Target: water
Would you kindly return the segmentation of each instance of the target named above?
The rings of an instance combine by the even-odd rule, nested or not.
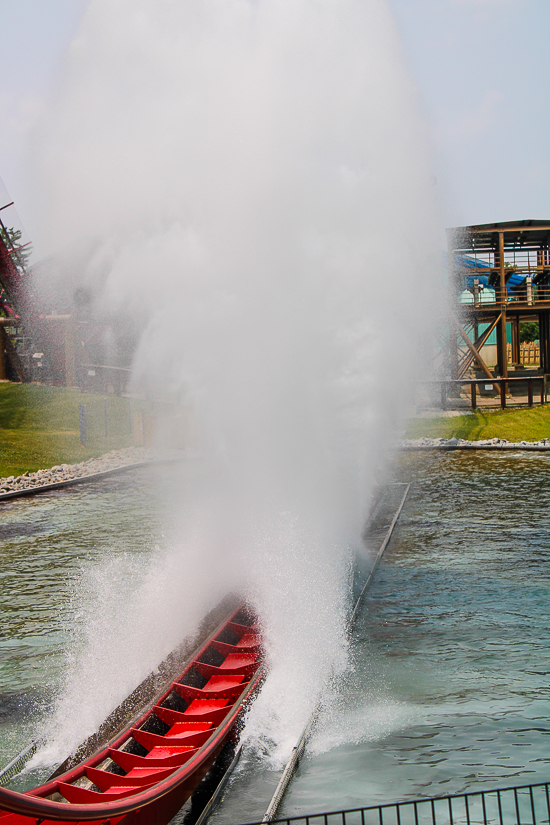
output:
[[[0,612],[2,623],[0,642],[0,765],[4,765],[42,731],[43,721],[51,716],[54,705],[64,689],[68,669],[81,650],[88,614],[83,608],[91,574],[102,574],[113,560],[120,561],[118,589],[124,589],[124,580],[138,567],[143,571],[162,537],[161,510],[151,488],[149,471],[141,470],[91,484],[85,484],[0,504],[0,534],[2,541],[0,560]],[[82,740],[82,731],[77,729],[72,731],[76,741]],[[22,786],[33,784],[33,776],[24,779]]]
[[[548,457],[539,455],[435,453],[402,455],[399,478],[414,482],[396,534],[378,572],[352,639],[349,668],[328,698],[320,724],[284,802],[282,812],[293,814],[548,779],[550,631],[547,615],[550,580],[550,493],[547,483]],[[0,759],[7,763],[42,727],[67,685],[67,670],[82,649],[80,587],[95,573],[109,570],[115,555],[130,578],[158,558],[157,543],[165,541],[158,502],[151,494],[150,473],[142,471],[2,505],[0,528],[4,541],[0,565],[3,632],[0,647]],[[263,714],[251,715],[247,734],[249,745],[214,822],[233,823],[261,818],[280,774],[272,768],[276,743],[257,732]],[[22,776],[12,787],[27,787],[44,776],[45,771]],[[83,739],[76,724],[75,741]]]
[[[547,615],[550,584],[550,493],[547,482],[549,458],[535,455],[435,454],[402,456],[400,477],[414,482],[398,530],[378,572],[353,637],[349,670],[327,700],[327,708],[280,810],[282,816],[316,812],[549,779],[548,745],[550,732],[550,628]],[[247,752],[213,821],[218,824],[261,820],[279,777],[256,753]]]
[[[420,306],[437,306],[440,264],[430,171],[415,91],[406,71],[396,27],[386,0],[151,0],[91,1],[67,59],[61,84],[35,135],[36,174],[32,183],[44,196],[43,227],[49,243],[63,249],[59,263],[66,301],[78,286],[87,291],[94,318],[104,317],[106,341],[117,341],[116,315],[141,333],[133,364],[134,388],[156,399],[165,397],[184,408],[186,444],[193,443],[204,457],[205,472],[182,498],[179,488],[171,491],[175,511],[180,513],[180,544],[188,548],[180,567],[190,571],[186,600],[228,583],[242,585],[262,612],[271,665],[263,725],[284,752],[302,727],[316,689],[331,671],[345,665],[344,604],[350,553],[358,544],[376,468],[406,408],[407,388],[419,360],[416,343],[429,324]],[[122,669],[130,668],[138,652],[131,623],[120,630]],[[104,627],[89,636],[90,651],[100,646]],[[311,682],[311,693],[301,690],[304,677]]]
[[[60,267],[67,302],[77,286],[87,290],[94,317],[104,317],[106,341],[116,342],[113,318],[119,313],[142,334],[133,363],[134,388],[184,407],[185,437],[201,453],[203,468],[188,485],[172,485],[173,537],[133,592],[130,581],[140,568],[130,563],[131,576],[115,558],[86,575],[74,613],[83,615],[81,651],[68,673],[50,729],[68,745],[76,723],[88,730],[136,675],[136,662],[148,665],[221,587],[242,585],[262,614],[271,673],[255,709],[256,742],[273,764],[281,763],[297,736],[327,675],[347,667],[344,623],[350,558],[357,547],[377,467],[406,410],[407,390],[418,366],[421,332],[427,332],[426,304],[436,317],[440,275],[430,171],[414,89],[407,74],[396,28],[385,0],[151,0],[91,1],[67,59],[62,82],[35,135],[36,185],[44,197],[44,236],[64,250]]]

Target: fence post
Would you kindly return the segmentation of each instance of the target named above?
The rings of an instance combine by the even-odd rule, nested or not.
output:
[[[532,378],[528,378],[528,405],[529,407],[533,407],[533,383]]]
[[[476,390],[476,385],[474,381],[472,381],[470,387],[471,385],[471,406],[474,411],[477,407]]]
[[[503,410],[506,406],[506,381],[500,379],[499,383],[500,389],[500,393],[501,407]]]
[[[134,442],[136,446],[143,446],[144,437],[143,416],[141,412],[134,412]]]
[[[443,381],[441,385],[441,405],[442,411],[446,409],[447,388],[445,380]]]
[[[81,444],[85,447],[87,447],[87,437],[86,414],[86,406],[80,403],[79,404],[79,418],[80,434],[80,438]]]

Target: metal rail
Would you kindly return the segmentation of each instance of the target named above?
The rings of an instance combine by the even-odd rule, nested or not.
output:
[[[548,825],[550,818],[550,783],[541,783],[437,797],[417,799],[358,808],[282,818],[271,821],[279,825],[383,825]],[[247,825],[263,825],[259,821]]]
[[[272,822],[302,756],[306,746],[315,726],[321,707],[321,694],[319,694],[312,714],[303,730],[297,743],[293,748],[280,780],[262,821],[262,823]],[[361,591],[346,627],[348,634],[352,630],[365,593],[370,585],[383,554],[388,545],[398,519],[403,507],[410,488],[410,484],[404,484],[405,489],[397,509],[378,552],[366,582]]]
[[[26,763],[36,752],[39,746],[45,743],[41,740],[36,740],[32,742],[22,751],[0,770],[0,782],[4,783],[8,782],[20,772]]]
[[[347,628],[348,634],[352,630],[360,607],[365,593],[370,585],[383,554],[391,538],[394,529],[402,510],[410,489],[410,484],[406,483],[402,486],[405,488],[400,502],[380,547],[368,577],[357,600],[352,614],[348,622]]]
[[[206,804],[194,825],[204,825],[212,812],[217,805],[220,799],[229,779],[239,760],[242,752],[242,744],[239,744],[231,762],[214,791],[212,795]]]

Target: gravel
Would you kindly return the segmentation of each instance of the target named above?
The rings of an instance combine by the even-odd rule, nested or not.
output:
[[[441,449],[445,450],[454,449],[461,449],[502,450],[522,450],[541,451],[550,450],[550,439],[546,438],[535,442],[529,442],[525,441],[517,442],[509,442],[505,439],[496,438],[485,440],[475,441],[453,438],[447,439],[441,438],[437,439],[424,437],[424,438],[406,440],[400,441],[400,449],[405,450]]]
[[[82,479],[129,466],[153,461],[156,457],[153,452],[140,447],[132,447],[124,449],[111,451],[101,456],[75,464],[63,464],[15,477],[13,476],[0,478],[0,496],[67,483],[78,479]],[[424,437],[417,439],[402,440],[399,445],[400,449],[407,451],[416,450],[450,449],[523,450],[545,451],[550,449],[550,437],[536,442],[509,442],[505,439],[494,438],[489,440],[473,441],[454,438],[449,439]]]
[[[70,482],[76,479],[88,477],[126,467],[130,465],[153,461],[154,456],[152,452],[140,447],[132,447],[123,449],[111,451],[101,456],[75,464],[63,464],[15,477],[13,476],[0,478],[0,495],[18,492]]]

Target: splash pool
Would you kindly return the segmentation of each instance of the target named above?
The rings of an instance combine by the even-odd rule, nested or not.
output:
[[[145,555],[149,556],[161,532],[159,509],[150,489],[149,474],[145,469],[96,482],[2,503],[0,510],[0,535],[2,539],[2,552],[0,556],[0,612],[2,623],[0,642],[0,765],[4,765],[34,738],[43,718],[47,716],[63,683],[70,656],[78,646],[79,626],[83,616],[76,601],[79,585],[86,573],[109,558],[131,557],[138,566]],[[34,785],[39,776],[25,776],[11,784],[16,789]]]
[[[548,780],[550,773],[548,746],[550,731],[550,630],[547,616],[550,590],[550,494],[547,482],[550,467],[547,456],[519,454],[487,455],[457,452],[402,456],[399,477],[413,482],[406,508],[367,599],[351,647],[349,671],[327,700],[327,709],[281,807],[281,817],[407,799]],[[262,818],[280,773],[265,769],[256,754],[246,754],[214,821],[220,823],[251,821]]]
[[[370,590],[351,645],[349,670],[327,698],[325,713],[281,808],[282,816],[549,779],[550,633],[547,615],[550,584],[550,493],[546,483],[549,458],[539,455],[433,454],[402,456],[398,477],[414,482],[397,531]],[[27,743],[63,683],[67,643],[74,644],[79,614],[74,582],[108,556],[126,554],[131,572],[147,562],[161,536],[162,524],[156,500],[151,498],[148,473],[141,471],[94,484],[11,503],[0,512],[3,547],[0,563],[3,632],[0,644],[0,764],[5,762]],[[280,774],[266,759],[266,753],[246,751],[213,820],[219,824],[261,819]]]

